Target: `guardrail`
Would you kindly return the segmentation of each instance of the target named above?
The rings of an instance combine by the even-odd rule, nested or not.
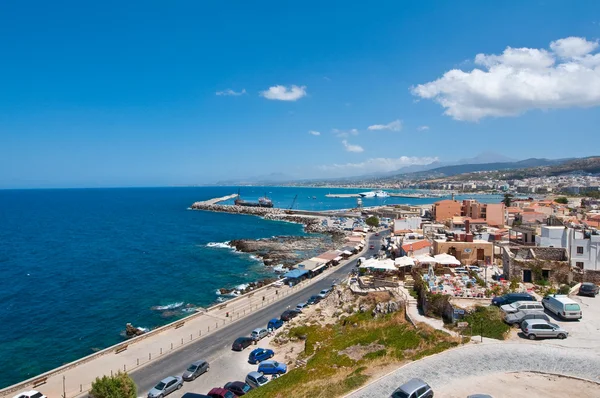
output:
[[[118,355],[137,343],[143,340],[169,330],[182,328],[187,323],[199,317],[208,315],[212,312],[230,307],[243,300],[249,299],[258,293],[275,289],[276,294],[267,300],[263,299],[260,304],[252,304],[247,308],[239,308],[235,311],[225,313],[228,321],[222,320],[221,327],[236,320],[246,316],[278,300],[319,281],[339,267],[346,265],[362,254],[365,250],[353,256],[336,267],[330,267],[330,272],[324,272],[310,279],[305,280],[292,286],[281,289],[274,282],[270,284],[231,299],[224,303],[219,303],[207,308],[206,310],[189,315],[183,318],[130,339],[124,342],[119,343],[34,377],[0,390],[0,397],[6,397],[16,392],[45,384],[51,377],[64,372],[108,354]],[[134,370],[158,359],[163,356],[220,329],[218,320],[214,328],[208,327],[204,333],[201,329],[196,333],[191,333],[189,340],[183,338],[175,343],[171,343],[167,349],[160,348],[159,352],[149,353],[147,358],[137,358],[134,363],[123,364],[122,370],[126,372]],[[66,386],[65,376],[63,376],[63,387],[65,391],[61,398],[74,398],[82,395],[91,389],[91,383],[79,383],[75,390],[66,391]]]

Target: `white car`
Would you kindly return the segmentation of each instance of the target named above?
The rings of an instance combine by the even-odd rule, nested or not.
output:
[[[17,395],[12,398],[47,398],[46,396],[39,392],[35,390],[31,390],[31,391],[24,392]]]

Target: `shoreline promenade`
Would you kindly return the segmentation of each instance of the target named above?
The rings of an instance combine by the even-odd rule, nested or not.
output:
[[[276,288],[273,283],[249,293],[211,307],[202,312],[196,313],[135,338],[108,348],[17,384],[0,390],[0,398],[10,397],[22,391],[36,389],[49,397],[73,398],[86,396],[94,380],[98,377],[124,371],[130,373],[180,349],[209,335],[217,333],[223,328],[290,295],[309,287],[336,270],[340,269],[360,256],[362,252],[336,266],[330,268],[321,274],[292,287],[285,285]]]

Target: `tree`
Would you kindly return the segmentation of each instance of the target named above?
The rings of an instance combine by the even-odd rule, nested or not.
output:
[[[504,194],[504,198],[502,201],[506,207],[510,207],[512,202],[513,195],[509,193],[505,193],[507,194]]]
[[[137,398],[137,387],[135,383],[127,373],[118,372],[115,376],[103,376],[102,378],[98,378],[92,383],[92,387],[89,394],[91,398]]]
[[[370,216],[372,217],[368,217],[365,221],[368,226],[373,227],[379,227],[379,218],[376,216]]]
[[[565,197],[558,197],[554,199],[554,202],[561,204],[568,204],[568,199]]]

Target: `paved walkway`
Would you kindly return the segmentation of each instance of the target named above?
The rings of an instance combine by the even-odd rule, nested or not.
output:
[[[410,295],[410,292],[404,287],[400,285],[399,289],[407,299],[407,311],[410,318],[415,324],[420,323],[424,323],[434,328],[445,332],[455,337],[459,337],[459,334],[446,328],[442,320],[433,318],[427,317],[419,313],[416,299]]]
[[[408,364],[399,369],[348,395],[353,398],[387,397],[399,386],[414,377],[418,377],[427,381],[434,390],[465,376],[481,376],[496,373],[531,371],[569,376],[600,382],[600,358],[595,351],[546,345],[522,343],[485,343],[464,346],[440,353]]]
[[[92,355],[89,361],[81,360],[54,370],[47,373],[48,378],[44,384],[35,388],[50,398],[63,397],[70,398],[83,395],[91,388],[91,384],[97,376],[109,375],[118,371],[125,371],[130,372],[178,349],[209,334],[215,333],[224,326],[248,315],[285,297],[317,282],[336,269],[352,261],[364,253],[360,253],[351,260],[343,261],[338,267],[330,268],[317,277],[305,281],[293,287],[285,286],[277,288],[270,286],[213,307],[208,312],[197,314],[192,318],[179,321],[164,327],[165,330],[148,335],[144,335],[132,340],[126,350],[117,353],[113,347]],[[11,397],[19,392],[33,388],[33,380],[39,380],[44,374],[23,383],[0,390],[0,397]],[[180,327],[173,326],[184,321]]]

